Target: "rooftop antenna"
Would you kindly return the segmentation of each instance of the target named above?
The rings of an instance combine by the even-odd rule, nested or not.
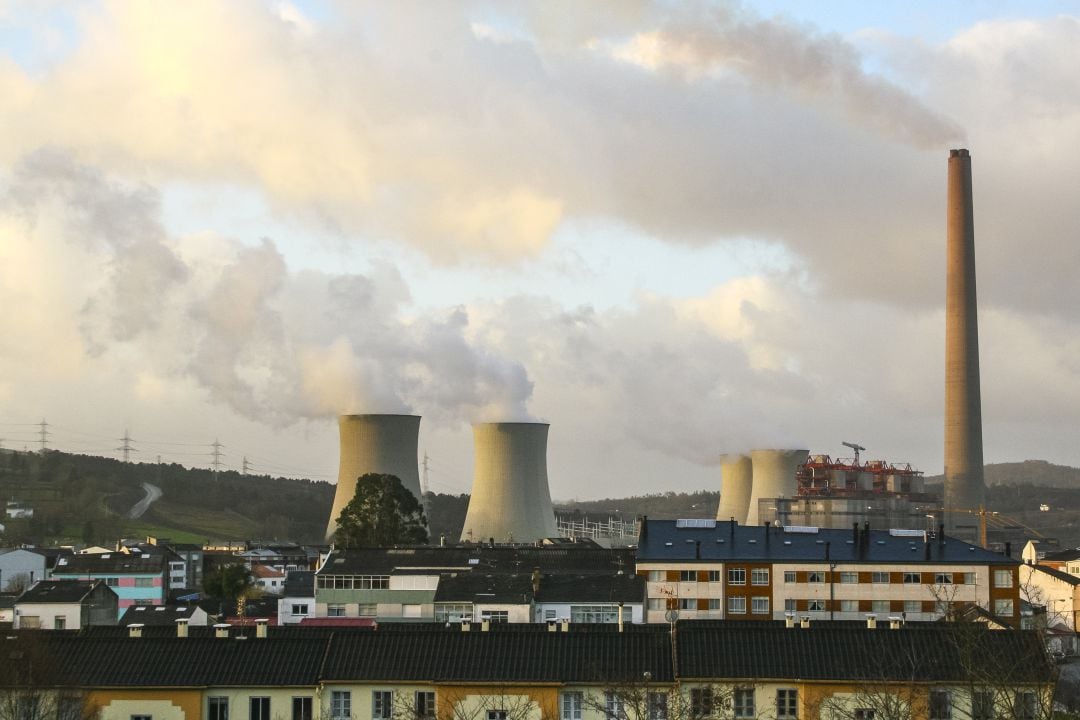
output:
[[[856,443],[846,442],[848,441],[842,441],[842,445],[851,448],[854,452],[854,464],[857,465],[859,464],[860,451],[865,451],[866,448]]]

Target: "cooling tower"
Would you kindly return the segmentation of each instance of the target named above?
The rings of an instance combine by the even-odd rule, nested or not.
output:
[[[368,414],[364,415],[343,415],[339,417],[340,449],[339,476],[327,531],[328,541],[336,530],[338,518],[342,510],[355,496],[357,478],[368,473],[392,474],[398,477],[406,488],[422,501],[417,459],[419,416],[409,415]]]
[[[746,524],[751,493],[752,479],[752,465],[750,457],[744,454],[730,454],[721,456],[721,489],[717,520],[726,521],[733,517],[740,524]]]
[[[558,534],[550,495],[546,464],[546,448],[549,425],[541,423],[485,423],[474,425],[474,475],[471,497],[462,533],[461,540],[481,542],[493,538],[498,542],[531,542]]]
[[[753,475],[746,525],[759,525],[759,500],[766,498],[789,498],[794,496],[796,491],[796,472],[799,466],[806,462],[809,454],[807,450],[770,449],[751,451],[752,476]]]
[[[972,189],[971,160],[967,149],[953,149],[948,161],[947,220],[945,419],[944,436],[944,473],[945,477],[944,508],[975,510],[985,502],[982,437]],[[946,513],[946,532],[970,539],[976,538],[978,516],[972,513]]]

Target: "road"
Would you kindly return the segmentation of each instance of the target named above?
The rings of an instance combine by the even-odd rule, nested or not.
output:
[[[145,482],[141,484],[146,494],[144,498],[137,503],[128,513],[128,517],[132,519],[140,518],[150,506],[154,502],[162,496],[163,492],[158,486]]]

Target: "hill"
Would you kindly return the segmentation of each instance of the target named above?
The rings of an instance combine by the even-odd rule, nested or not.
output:
[[[1026,460],[1022,462],[988,464],[984,466],[984,477],[988,486],[1002,486],[1029,485],[1059,488],[1080,488],[1080,468],[1058,465],[1041,460]],[[943,484],[944,475],[926,476],[927,483]]]

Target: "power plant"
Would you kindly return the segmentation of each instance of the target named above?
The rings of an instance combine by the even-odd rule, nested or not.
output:
[[[328,541],[337,529],[337,520],[342,510],[355,496],[357,479],[367,473],[391,474],[398,477],[405,488],[422,501],[417,459],[418,439],[420,416],[388,414],[365,414],[361,415],[343,415],[339,417],[340,453],[338,481],[326,535]]]
[[[976,287],[971,162],[968,149],[952,149],[948,160],[947,207],[945,409],[944,422],[944,501],[946,532],[971,539],[977,536],[978,528],[970,511],[979,509],[985,503]],[[949,512],[962,509],[969,512]]]
[[[461,537],[462,541],[530,542],[557,535],[556,523],[549,490],[546,460],[548,423],[486,423],[474,425],[474,476],[470,501]]]
[[[745,454],[727,454],[721,456],[721,489],[719,505],[717,515],[717,520],[729,520],[733,518],[740,524],[746,524],[752,488],[753,476],[751,458]]]
[[[796,494],[796,473],[800,465],[805,463],[809,454],[809,450],[791,449],[760,449],[751,451],[750,456],[752,468],[752,483],[746,525],[760,525],[759,503],[760,499],[789,498]]]

